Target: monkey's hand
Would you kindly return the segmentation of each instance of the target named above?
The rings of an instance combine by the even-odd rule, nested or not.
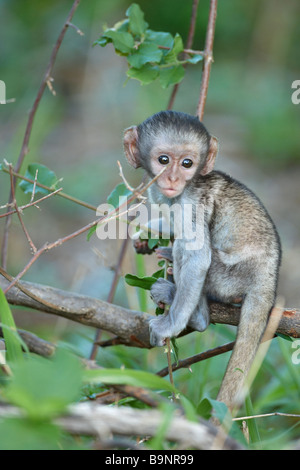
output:
[[[155,251],[156,254],[159,259],[165,259],[171,262],[173,262],[172,247],[158,247],[160,248],[156,248]]]
[[[154,250],[155,249],[150,249],[148,245],[148,240],[144,240],[138,239],[134,241],[134,246],[136,253],[141,254],[152,254]]]
[[[162,303],[166,305],[171,305],[173,301],[175,295],[176,289],[175,284],[169,281],[162,278],[159,278],[152,286],[150,292],[150,294],[154,302],[158,305]]]
[[[150,320],[150,342],[152,346],[164,346],[166,343],[166,338],[170,338],[175,337],[180,333],[181,329],[178,329],[174,323],[172,323],[169,313],[167,314],[160,315]]]

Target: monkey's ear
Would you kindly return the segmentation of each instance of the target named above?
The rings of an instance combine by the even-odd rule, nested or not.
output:
[[[140,162],[139,153],[137,145],[138,138],[137,127],[133,126],[125,130],[123,142],[125,154],[128,161],[130,165],[134,167],[136,169],[140,167],[141,166]]]
[[[205,175],[209,173],[213,170],[218,150],[218,141],[216,137],[212,136],[211,135],[207,158],[204,166],[200,172],[201,175]]]

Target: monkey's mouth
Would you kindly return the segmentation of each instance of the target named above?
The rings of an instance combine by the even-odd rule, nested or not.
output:
[[[170,187],[168,188],[161,188],[161,191],[165,196],[170,197],[174,197],[180,193],[181,192],[177,190],[179,189],[170,188]]]

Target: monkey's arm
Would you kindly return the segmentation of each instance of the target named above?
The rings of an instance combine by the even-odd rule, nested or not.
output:
[[[173,248],[174,264],[173,269],[176,288],[175,295],[168,314],[159,316],[150,321],[150,341],[152,345],[163,346],[167,337],[175,337],[185,328],[191,319],[191,325],[202,331],[207,327],[209,322],[208,309],[204,296],[202,296],[203,287],[211,261],[211,253],[209,237],[205,237],[203,247],[198,250],[186,250],[186,240],[176,240]],[[153,285],[152,291],[156,296],[155,301],[164,301],[159,296],[159,290],[163,287],[169,286],[161,286],[160,281]],[[161,297],[165,297],[161,291]]]

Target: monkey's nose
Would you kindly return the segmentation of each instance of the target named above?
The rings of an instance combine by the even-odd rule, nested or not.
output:
[[[167,176],[168,180],[173,183],[177,182],[178,178],[177,174],[175,173],[169,173]]]

